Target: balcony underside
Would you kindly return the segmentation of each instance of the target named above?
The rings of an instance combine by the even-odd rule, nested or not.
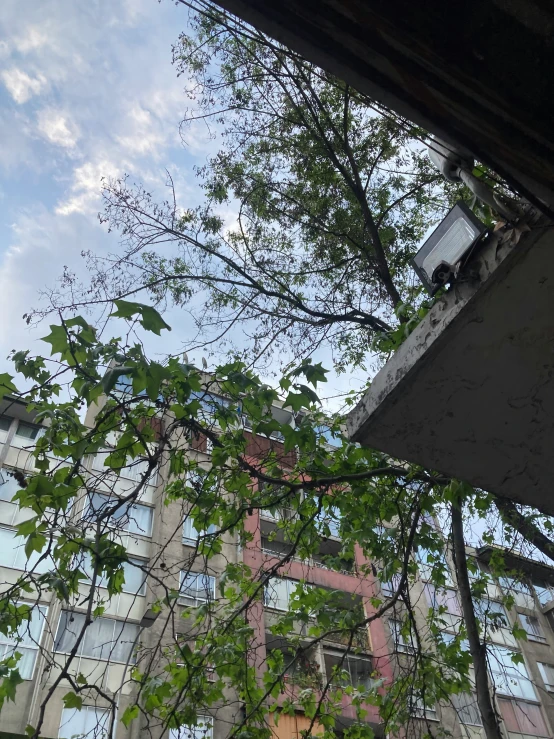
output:
[[[369,391],[349,417],[349,433],[351,438],[367,446],[469,482],[473,485],[554,514],[552,467],[554,444],[554,230],[551,223],[539,221],[515,243],[501,245],[496,237],[469,262],[465,281],[461,281],[443,297],[376,376]],[[478,278],[470,278],[471,271],[480,273]]]

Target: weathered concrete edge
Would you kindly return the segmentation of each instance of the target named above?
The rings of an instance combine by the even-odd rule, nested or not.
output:
[[[463,324],[464,318],[456,320],[462,311],[494,286],[528,251],[542,234],[544,226],[550,221],[529,214],[526,219],[531,224],[531,231],[524,233],[517,244],[514,238],[512,229],[503,229],[493,233],[486,244],[469,260],[458,280],[433,307],[422,321],[375,377],[370,388],[347,417],[347,436],[354,441],[362,441],[368,434],[368,427],[376,424],[385,404],[394,403],[399,392],[404,392],[398,387],[420,370],[419,360],[427,353],[430,362],[432,355],[440,350],[444,343],[452,340],[453,335]],[[478,271],[478,277],[471,276]]]

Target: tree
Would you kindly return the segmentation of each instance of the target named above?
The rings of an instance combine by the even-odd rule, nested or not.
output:
[[[238,332],[250,360],[273,362],[278,351],[296,359],[321,346],[332,350],[337,369],[363,364],[372,346],[386,353],[405,337],[427,306],[409,263],[427,229],[449,208],[459,193],[433,170],[425,151],[425,132],[375,106],[353,89],[208,3],[197,3],[191,16],[189,29],[173,48],[177,72],[187,77],[193,106],[181,128],[185,142],[189,125],[204,122],[220,148],[197,173],[206,203],[193,210],[180,203],[170,178],[171,199],[161,204],[143,186],[130,184],[127,178],[105,182],[103,222],[121,234],[123,252],[105,261],[89,253],[92,285],[76,286],[73,275],[65,275],[68,292],[52,295],[55,308],[103,303],[143,291],[161,303],[168,301],[188,308],[196,318],[200,345],[217,344],[219,353],[226,342],[236,355]],[[221,213],[237,212],[236,224],[229,228]]]
[[[123,180],[106,183],[103,221],[122,235],[123,253],[106,262],[89,255],[93,285],[77,286],[72,275],[64,276],[69,293],[51,293],[51,303],[64,319],[48,338],[60,363],[52,372],[43,359],[16,354],[16,369],[35,385],[21,396],[52,422],[36,449],[39,471],[18,495],[19,504],[36,515],[19,530],[43,562],[53,555],[55,568],[44,574],[30,573],[8,590],[2,607],[11,631],[30,615],[16,603],[30,583],[71,604],[90,578],[87,612],[59,679],[72,681],[69,706],[96,691],[115,713],[120,693],[112,695],[70,671],[92,619],[101,617],[106,604],[97,600],[101,581],[111,597],[121,591],[127,554],[110,532],[129,523],[142,490],[159,464],[171,477],[164,494],[169,504],[179,503],[197,531],[217,530],[201,537],[195,557],[165,570],[149,566],[147,574],[157,586],[156,607],[169,624],[180,607],[178,570],[189,571],[202,557],[207,578],[212,558],[222,556],[228,535],[247,548],[253,536],[246,523],[254,510],[289,510],[276,526],[282,550],[275,561],[253,572],[236,560],[224,566],[220,600],[191,607],[177,641],[139,648],[131,679],[139,692],[123,712],[126,723],[139,715],[149,727],[188,724],[231,697],[246,708],[229,733],[266,737],[268,702],[274,707],[292,673],[304,689],[293,694],[313,723],[332,732],[345,691],[358,715],[351,736],[370,734],[362,719],[367,704],[377,706],[386,731],[394,732],[438,701],[454,703],[473,691],[472,668],[489,739],[498,734],[499,720],[490,696],[485,637],[503,615],[486,608],[475,616],[490,579],[509,570],[498,552],[488,574],[480,574],[464,547],[471,514],[487,527],[485,541],[500,524],[506,536],[551,550],[549,521],[536,512],[513,507],[455,481],[343,441],[334,451],[324,445],[317,430],[326,422],[340,437],[340,419],[323,419],[315,391],[325,372],[308,358],[319,346],[332,351],[336,370],[362,366],[372,352],[381,361],[407,336],[429,305],[414,282],[408,263],[425,231],[458,194],[432,172],[419,142],[425,133],[375,107],[348,86],[207,3],[195,4],[190,30],[175,47],[176,68],[196,82],[190,91],[197,107],[184,124],[203,120],[221,141],[219,152],[198,173],[207,198],[204,206],[189,210],[179,203],[170,179],[172,198],[160,205],[146,189]],[[166,326],[155,308],[124,300],[143,291],[163,307],[166,301],[196,309],[200,346],[228,341],[234,356],[208,379],[173,357],[165,365],[147,360],[138,344],[115,340],[102,343],[77,309],[116,302],[116,314],[159,334]],[[270,627],[277,641],[288,637],[288,647],[268,653],[259,664],[252,624],[257,605],[294,558],[314,560],[336,510],[340,512],[342,549],[324,564],[337,571],[355,560],[360,573],[376,583],[375,595],[361,610],[324,589],[300,586],[288,596],[290,610]],[[357,630],[393,613],[398,642],[405,646],[394,683],[378,675],[371,685],[344,687],[343,664],[356,649]],[[91,486],[88,459],[108,447],[107,470],[144,465],[136,485],[127,495],[87,509],[86,526],[65,520],[70,499]],[[254,463],[246,451],[240,416],[232,404],[212,409],[222,433],[216,432],[204,418],[202,398],[212,387],[243,407],[257,434],[282,434],[282,452],[269,451]],[[262,367],[284,348],[297,359],[279,383],[285,403],[301,415],[296,429],[273,418],[269,407],[280,396],[245,367]],[[475,599],[450,642],[441,638],[447,622],[449,571],[445,556],[453,550],[459,590]],[[331,634],[342,636],[347,648],[325,683],[313,668],[310,650]],[[183,453],[180,435],[205,435],[213,445],[212,466],[204,471]],[[413,595],[423,551],[431,607],[425,614]],[[233,330],[245,326],[252,340],[241,358],[233,341]],[[18,678],[14,662],[6,662],[5,697],[11,697]],[[91,410],[104,395],[107,399],[86,426],[79,415],[83,404]],[[226,206],[238,209],[237,226],[226,229],[221,215]],[[67,378],[69,401],[54,399],[61,378]],[[121,375],[132,378],[128,397],[117,389]],[[162,415],[167,424],[158,436],[149,420]],[[394,583],[387,596],[377,583]],[[293,711],[290,695],[279,710]],[[47,700],[33,730],[38,735]],[[522,637],[521,628],[514,622],[511,636]],[[463,644],[467,634],[474,667]],[[309,633],[298,634],[298,621]]]
[[[51,673],[30,735],[39,736],[50,699],[61,684],[69,684],[64,705],[78,709],[95,700],[127,724],[139,717],[147,731],[201,723],[205,714],[236,702],[244,706],[229,729],[229,736],[269,737],[268,712],[292,712],[301,705],[314,731],[324,729],[332,737],[345,695],[358,719],[345,734],[363,737],[373,735],[363,716],[374,705],[388,733],[407,726],[437,702],[455,704],[473,691],[470,657],[462,644],[477,622],[459,617],[455,629],[445,596],[452,579],[446,557],[450,544],[435,521],[448,501],[459,511],[468,505],[488,516],[494,505],[491,497],[412,465],[395,463],[385,456],[342,440],[339,422],[322,416],[315,390],[326,379],[323,367],[306,360],[282,378],[278,389],[267,387],[240,360],[218,367],[210,377],[172,358],[163,365],[145,358],[140,342],[115,339],[104,342],[81,316],[51,326],[52,361],[20,351],[12,359],[29,386],[19,393],[10,375],[0,378],[4,402],[24,401],[47,425],[32,451],[36,471],[26,479],[20,474],[16,500],[25,520],[17,528],[31,563],[16,581],[3,588],[0,631],[17,645],[2,660],[1,702],[15,698],[22,655],[16,649],[33,617],[28,603],[50,599],[67,615],[48,625],[56,639],[56,653],[42,652]],[[86,654],[91,625],[109,626],[110,601],[123,592],[134,564],[121,538],[141,526],[140,501],[156,472],[166,481],[160,494],[178,531],[188,518],[197,534],[194,553],[175,562],[166,551],[171,542],[158,541],[149,562],[137,565],[156,596],[150,608],[161,622],[155,640],[144,641],[143,630],[127,629],[126,638],[98,639],[105,658],[133,665],[117,690],[108,690],[95,672],[82,674],[78,658]],[[306,563],[319,556],[321,538],[331,535],[331,525],[340,527],[340,550],[325,559],[325,568],[340,570],[354,561],[361,576],[373,585],[373,595],[363,602],[301,580],[288,593],[287,610],[276,616],[269,629],[277,646],[259,661],[255,634],[261,598],[270,599],[294,557]],[[360,655],[360,629],[392,616],[400,651],[394,683],[385,669],[387,654],[377,655],[370,678],[354,685],[346,661]],[[272,536],[282,547],[255,570],[243,559],[225,554],[230,541],[239,543],[243,551],[253,547],[252,514],[261,511],[282,512]],[[453,547],[460,590],[468,586],[478,605],[492,574],[477,573],[459,535]],[[155,309],[141,304],[118,301],[114,314],[157,334],[169,327]],[[330,639],[344,644],[341,657],[323,679],[310,655],[315,647]],[[249,417],[253,433],[282,438],[255,459],[248,451],[242,418]],[[212,441],[211,466],[205,467],[187,445],[200,435]],[[280,399],[298,413],[296,427],[277,421],[270,409]],[[499,614],[485,607],[476,634],[482,645],[488,628],[499,628]],[[220,566],[217,596],[205,583],[217,559]],[[424,579],[429,608],[416,601],[418,572]],[[324,422],[340,444],[331,448],[321,435]],[[496,575],[508,572],[500,552],[491,568]],[[199,602],[189,594],[207,589],[211,593]],[[500,625],[520,638],[521,626]],[[538,519],[526,516],[526,526],[536,528]],[[135,689],[122,703],[123,686]],[[122,491],[124,476],[135,481]],[[452,628],[451,640],[443,639],[445,629]],[[461,525],[460,512],[452,530]]]

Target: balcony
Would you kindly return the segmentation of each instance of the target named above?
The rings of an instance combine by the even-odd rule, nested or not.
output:
[[[538,218],[515,244],[497,233],[467,263],[465,277],[447,291],[372,381],[371,387],[349,417],[349,438],[399,459],[404,459],[466,481],[472,485],[554,514],[554,499],[551,488],[551,451],[554,434],[554,392],[552,382],[552,317],[554,310],[552,275],[554,236],[550,222]]]

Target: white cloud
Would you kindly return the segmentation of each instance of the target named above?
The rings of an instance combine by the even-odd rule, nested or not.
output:
[[[35,26],[28,26],[22,35],[16,38],[14,42],[16,49],[21,53],[25,54],[40,48],[48,43],[49,39],[51,39],[51,35],[44,30],[44,28],[39,28]]]
[[[102,187],[102,177],[108,178],[118,176],[118,170],[109,160],[101,159],[94,162],[90,161],[74,169],[69,197],[58,204],[55,211],[57,215],[67,216],[76,213],[88,215],[97,213]]]
[[[2,72],[2,79],[7,89],[16,103],[23,104],[34,95],[38,94],[47,86],[47,80],[40,72],[36,77],[32,77],[22,70],[16,67],[10,69]]]
[[[140,155],[144,155],[149,154],[155,156],[159,155],[166,142],[166,137],[161,123],[150,111],[135,103],[128,112],[126,118],[126,125],[122,126],[124,130],[124,134],[117,136],[117,142],[128,151],[133,154]]]
[[[68,115],[52,108],[46,108],[38,112],[37,118],[38,130],[50,143],[69,149],[74,148],[79,137],[80,133],[77,126]]]

